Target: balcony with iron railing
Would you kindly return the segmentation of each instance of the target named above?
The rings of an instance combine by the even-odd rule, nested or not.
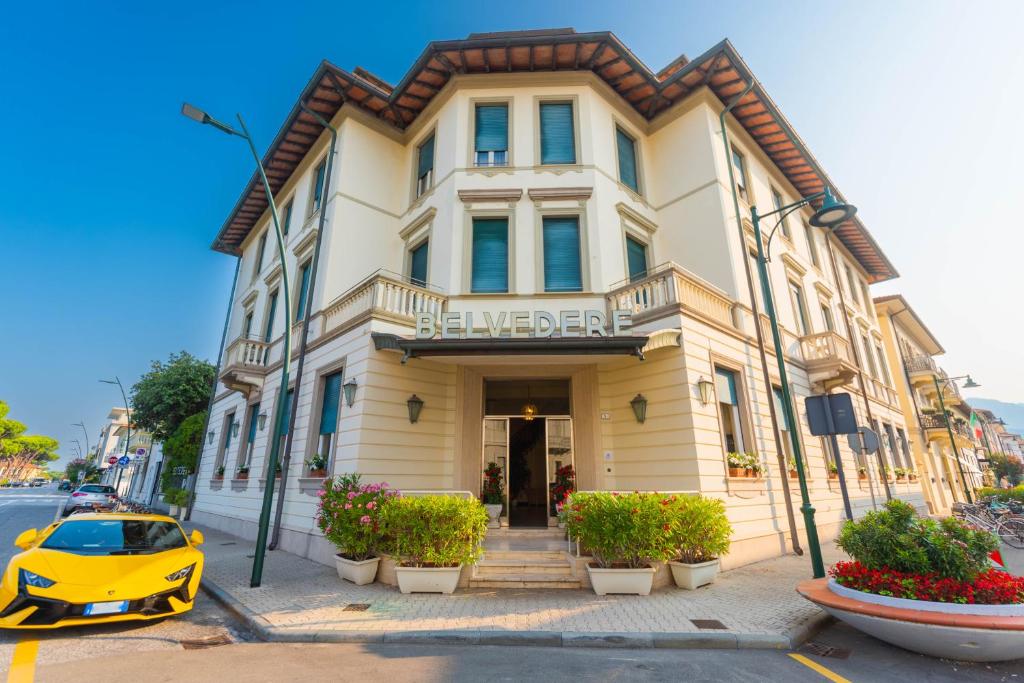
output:
[[[912,386],[922,386],[933,382],[933,378],[939,371],[933,359],[929,356],[916,354],[908,356],[905,360],[906,369]]]

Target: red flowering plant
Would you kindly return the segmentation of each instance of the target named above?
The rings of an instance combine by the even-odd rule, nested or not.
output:
[[[938,521],[918,517],[911,505],[898,500],[887,502],[884,510],[869,513],[859,520],[845,523],[836,543],[853,558],[854,562],[840,562],[829,572],[837,583],[849,588],[886,596],[929,601],[989,604],[1012,604],[1024,602],[1024,580],[990,567],[988,556],[999,544],[991,532],[972,528],[954,517]]]
[[[381,508],[390,500],[400,494],[395,490],[388,490],[386,483],[362,484],[359,474],[353,473],[326,480],[320,492],[316,518],[318,526],[327,540],[337,547],[341,556],[349,560],[361,561],[373,558],[381,542],[380,523]]]
[[[484,479],[481,496],[484,504],[493,505],[502,505],[504,501],[503,486],[504,475],[501,466],[494,462],[489,462],[484,471]]]
[[[554,507],[555,514],[561,515],[566,498],[575,491],[575,473],[572,465],[566,465],[556,469],[555,474],[555,481],[551,488],[551,501]]]

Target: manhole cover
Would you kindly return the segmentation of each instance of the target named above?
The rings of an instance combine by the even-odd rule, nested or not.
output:
[[[851,654],[850,650],[835,647],[812,641],[809,641],[804,645],[803,650],[815,655],[823,657],[827,657],[841,659],[848,659]]]
[[[370,608],[370,604],[362,603],[351,603],[346,605],[343,609],[343,611],[352,612],[361,612],[366,611]]]
[[[727,628],[722,622],[712,619],[691,619],[691,621],[697,628],[707,630],[726,630]]]
[[[222,634],[202,639],[185,640],[180,641],[181,646],[187,650],[202,649],[231,644],[233,642],[227,634]]]

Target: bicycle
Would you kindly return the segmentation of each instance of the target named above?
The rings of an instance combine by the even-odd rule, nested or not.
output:
[[[1024,549],[1024,517],[1011,513],[1009,507],[999,504],[997,508],[989,502],[983,502],[973,505],[964,504],[960,508],[960,514],[967,523],[990,532],[999,537],[1002,542],[1015,549]]]

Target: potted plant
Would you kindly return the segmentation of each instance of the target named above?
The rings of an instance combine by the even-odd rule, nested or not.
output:
[[[306,460],[305,463],[308,469],[309,477],[315,478],[327,477],[327,468],[328,464],[326,458],[318,453],[313,455],[310,459]]]
[[[398,585],[402,593],[427,592],[453,593],[457,586],[463,565],[475,563],[481,554],[481,544],[486,532],[488,517],[483,505],[475,498],[468,499],[442,495],[428,495],[414,498],[392,497],[382,506],[379,517],[383,547],[395,560]]]
[[[502,469],[496,462],[490,462],[485,469],[482,496],[484,507],[488,515],[488,528],[501,528],[500,517],[503,507],[504,496],[503,491],[504,477]]]
[[[749,477],[760,478],[763,468],[756,453],[751,452],[745,454],[747,476]]]
[[[242,465],[237,468],[236,475],[236,479],[243,480],[247,480],[249,477],[249,465]]]
[[[951,516],[940,521],[918,517],[910,504],[894,499],[884,509],[845,524],[836,542],[853,560],[837,563],[830,571],[830,578],[805,581],[798,586],[798,592],[839,619],[868,634],[909,650],[937,657],[973,661],[1001,661],[1021,656],[1021,624],[1024,619],[1024,579],[990,567],[989,556],[999,542],[989,531],[978,530]]]
[[[828,479],[838,479],[838,469],[837,465],[833,463],[829,463],[828,468]]]
[[[617,594],[648,595],[652,588],[655,569],[650,563],[671,559],[677,552],[673,535],[674,514],[671,499],[659,494],[643,493],[588,492],[572,494],[568,501],[567,525],[569,534],[591,553],[593,560],[586,565],[593,589],[598,595]]]
[[[163,497],[169,508],[168,516],[177,517],[180,513],[181,507],[187,505],[188,496],[188,492],[183,489],[176,488],[172,488],[165,491]]]
[[[746,460],[745,455],[737,452],[728,452],[726,458],[727,456],[728,477],[742,477],[746,476]]]
[[[381,541],[380,521],[381,509],[398,492],[386,490],[387,483],[362,485],[359,474],[353,473],[326,480],[319,496],[316,519],[318,526],[325,536],[338,550],[336,554],[336,567],[339,577],[358,585],[365,585],[374,582],[381,558],[376,555]]]
[[[215,479],[223,479],[225,472],[225,465],[221,465],[216,468],[214,476]]]
[[[557,515],[559,506],[563,504],[567,497],[575,491],[575,473],[572,465],[566,465],[556,469],[555,474],[555,481],[551,486],[551,513]]]
[[[794,457],[789,457],[787,464],[788,471],[790,478],[794,479],[798,478],[798,473]]]
[[[858,474],[858,478],[861,480],[867,480],[867,468],[864,466],[860,466],[857,468]]]
[[[908,479],[912,482],[917,480],[918,476],[915,470],[911,469],[908,469],[907,472]]]
[[[892,482],[893,477],[893,473],[891,468],[887,465],[884,465],[882,469],[885,479]]]
[[[275,464],[274,472],[275,474],[275,478],[280,478],[282,473],[282,467],[281,462],[279,459]]]
[[[906,479],[907,473],[906,469],[900,467],[896,467],[894,471],[897,481],[902,481]]]
[[[719,570],[721,556],[728,552],[732,530],[727,518],[723,501],[716,498],[705,498],[698,495],[674,497],[671,507],[675,516],[673,527],[673,544],[678,553],[678,557],[669,563],[676,586],[690,590],[712,583]]]

